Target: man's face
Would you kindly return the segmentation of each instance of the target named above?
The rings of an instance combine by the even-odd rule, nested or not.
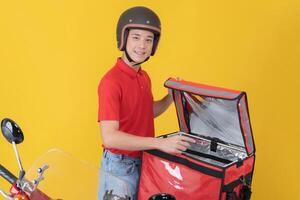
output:
[[[154,34],[151,32],[146,30],[136,29],[131,29],[128,36],[127,40],[126,49],[129,55],[134,62],[138,63],[142,62],[151,55],[153,44]]]

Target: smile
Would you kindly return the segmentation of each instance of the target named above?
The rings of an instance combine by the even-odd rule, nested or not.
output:
[[[140,56],[146,55],[145,54],[145,52],[140,52],[134,51],[134,53]]]

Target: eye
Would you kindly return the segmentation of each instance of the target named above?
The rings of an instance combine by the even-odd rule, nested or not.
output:
[[[132,36],[132,39],[135,40],[139,40],[139,37],[137,36]]]
[[[152,43],[153,41],[153,39],[150,39],[150,38],[145,41],[148,43]]]

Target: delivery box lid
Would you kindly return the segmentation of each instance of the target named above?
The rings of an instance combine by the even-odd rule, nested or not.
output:
[[[170,78],[165,83],[165,87],[172,89],[177,112],[180,130],[184,132],[194,134],[213,140],[227,144],[242,147],[246,149],[248,154],[254,153],[255,149],[250,121],[247,100],[246,92],[199,84]]]

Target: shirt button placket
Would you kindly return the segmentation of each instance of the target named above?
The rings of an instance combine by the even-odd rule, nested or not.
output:
[[[144,88],[142,78],[140,73],[137,74],[137,79],[141,90],[145,89]]]

